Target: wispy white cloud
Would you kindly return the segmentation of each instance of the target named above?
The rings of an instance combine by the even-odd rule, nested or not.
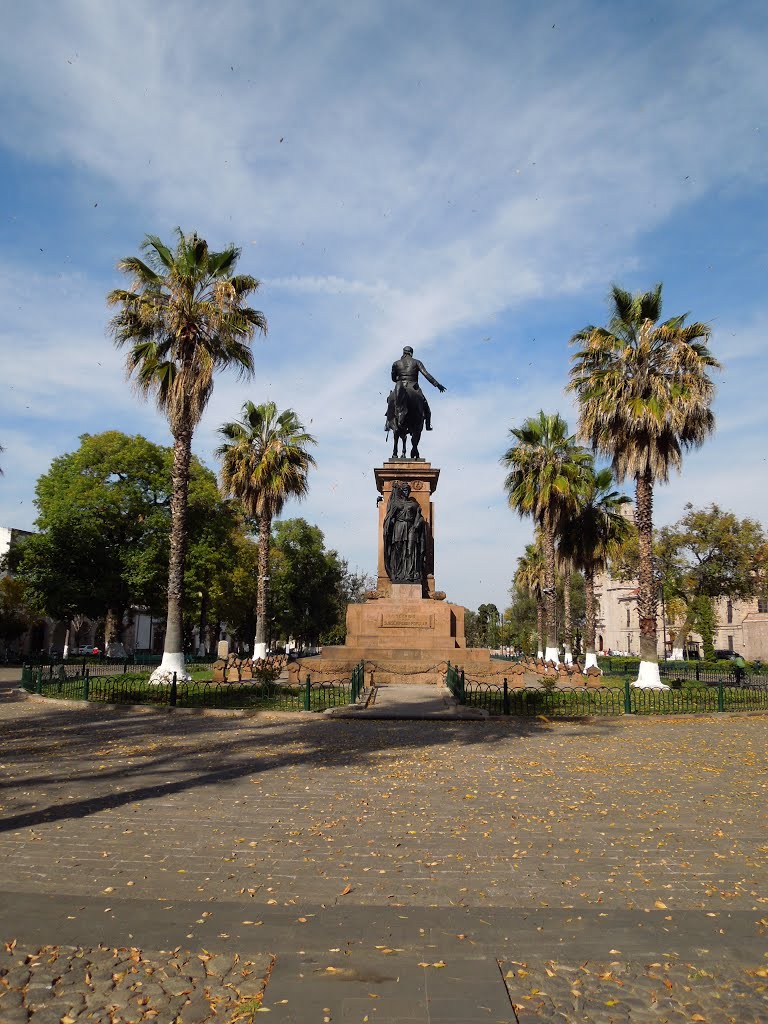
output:
[[[564,396],[569,332],[600,313],[580,313],[619,273],[660,279],[681,272],[661,251],[641,253],[643,239],[715,194],[763,184],[768,81],[757,5],[679,7],[616,18],[601,5],[556,3],[541,11],[491,3],[483,20],[450,1],[428,17],[412,5],[224,1],[212,18],[210,5],[192,0],[114,8],[91,0],[52,5],[35,0],[8,12],[0,48],[7,113],[0,125],[0,141],[9,156],[70,183],[73,205],[94,192],[100,219],[80,222],[83,236],[110,261],[40,275],[0,245],[0,303],[10,314],[0,329],[2,430],[71,448],[79,432],[117,426],[167,438],[158,413],[133,399],[123,380],[121,359],[105,337],[104,293],[116,282],[112,264],[150,230],[166,235],[175,223],[243,245],[242,267],[263,279],[258,304],[270,318],[270,338],[256,343],[257,379],[247,388],[225,377],[218,382],[195,447],[210,460],[217,425],[237,414],[245,396],[293,407],[318,435],[320,464],[304,514],[322,524],[331,543],[363,567],[374,557],[371,466],[388,452],[381,431],[390,364],[408,342],[450,390],[434,399],[436,429],[424,450],[443,470],[438,497],[446,588],[456,598],[477,605],[488,592],[501,604],[511,570],[493,551],[497,538],[518,551],[530,532],[504,509],[497,461],[510,425],[542,408],[574,412]],[[732,337],[723,331],[722,356],[729,367],[718,397],[721,435],[687,463],[685,481],[721,480],[729,490],[724,443],[752,453],[767,440],[759,422],[764,380],[754,362],[763,317],[762,302],[750,305]],[[656,508],[672,514],[678,486],[672,482]],[[12,466],[31,489],[38,464]],[[578,322],[564,326],[564,308],[574,302]],[[708,295],[702,289],[689,300],[698,313]]]

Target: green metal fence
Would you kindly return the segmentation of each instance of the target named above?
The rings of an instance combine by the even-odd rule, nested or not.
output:
[[[180,707],[281,710],[290,711],[323,711],[329,708],[348,704],[357,701],[364,688],[364,670],[362,663],[354,668],[350,680],[334,680],[313,683],[309,674],[298,686],[278,681],[265,682],[251,681],[241,683],[177,682],[176,677],[167,685],[150,684],[146,675],[125,674],[116,676],[91,676],[88,666],[78,677],[61,674],[46,675],[42,669],[26,665],[22,671],[22,688],[46,697],[111,704],[144,704]]]
[[[688,686],[667,690],[649,690],[632,687],[627,677],[622,688],[545,686],[533,688],[510,688],[506,679],[501,683],[489,683],[466,679],[462,671],[450,665],[445,682],[459,703],[484,709],[494,715],[566,717],[633,714],[638,715],[713,713],[743,711],[768,711],[768,687],[757,685],[728,686],[721,680],[716,685]]]
[[[750,685],[768,685],[768,674],[765,666],[760,665],[758,672],[757,663],[744,669],[737,668],[732,662],[718,665],[699,661],[662,661],[658,663],[660,677],[668,681],[678,680],[691,682],[716,683],[722,681],[727,685],[739,685],[743,683]],[[600,657],[597,662],[605,674],[622,676],[627,675],[637,678],[641,661],[624,658]]]

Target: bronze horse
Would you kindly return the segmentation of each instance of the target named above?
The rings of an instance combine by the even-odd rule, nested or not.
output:
[[[416,390],[397,381],[392,393],[391,414],[388,420],[388,429],[392,429],[394,436],[393,459],[406,457],[406,439],[410,434],[411,440],[410,459],[420,459],[418,445],[424,426],[424,419],[423,400],[420,390]],[[402,446],[402,455],[398,456],[398,441]]]

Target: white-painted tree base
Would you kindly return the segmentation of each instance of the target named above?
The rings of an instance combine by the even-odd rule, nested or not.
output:
[[[191,677],[185,668],[184,656],[182,652],[164,652],[161,663],[151,674],[149,682],[156,685],[169,685],[173,680],[174,672],[178,683],[191,681]]]
[[[630,684],[633,687],[643,689],[670,690],[670,687],[661,682],[659,671],[658,663],[654,662],[640,661],[638,679]]]
[[[254,643],[253,661],[266,659],[267,647],[266,643]]]
[[[678,647],[673,647],[671,654],[671,660],[680,661],[684,659],[683,649]]]
[[[538,660],[543,660],[544,656],[543,650],[540,647],[537,651],[537,655],[536,656]]]
[[[547,647],[545,652],[544,659],[547,663],[551,662],[557,665],[560,663],[559,654],[558,648]]]
[[[585,673],[590,667],[598,667],[597,656],[595,652],[587,652],[585,655],[585,660],[584,669]]]
[[[566,665],[573,665],[573,657],[571,651],[567,651],[564,656],[564,660]]]

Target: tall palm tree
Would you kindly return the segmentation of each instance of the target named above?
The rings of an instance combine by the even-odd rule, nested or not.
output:
[[[562,633],[563,639],[564,663],[568,665],[573,663],[572,648],[573,626],[571,592],[574,568],[573,561],[565,553],[559,541],[561,534],[558,530],[558,542],[556,550],[556,560],[557,578],[562,582],[563,596],[563,626]],[[570,522],[570,516],[563,520],[563,524]]]
[[[266,615],[270,533],[273,518],[279,515],[289,497],[303,498],[308,490],[307,476],[309,468],[316,465],[314,458],[306,449],[317,442],[306,430],[294,412],[289,409],[279,413],[274,402],[257,405],[248,400],[243,406],[240,420],[224,424],[218,431],[226,441],[215,452],[222,459],[221,480],[225,494],[239,499],[247,516],[253,520],[258,530],[259,554],[256,631],[254,646],[254,658],[264,657],[266,652]]]
[[[543,548],[538,530],[535,542],[526,546],[524,554],[518,559],[518,563],[514,578],[516,585],[529,594],[536,603],[537,615],[537,656],[543,659],[544,647],[544,627],[546,615],[544,600],[545,573]]]
[[[568,432],[567,422],[558,414],[547,414],[540,410],[537,417],[527,418],[521,427],[509,430],[516,441],[502,457],[501,462],[508,470],[505,485],[510,506],[521,516],[531,515],[541,530],[545,559],[545,588],[547,619],[547,642],[544,660],[559,662],[555,620],[556,610],[556,532],[561,520],[575,509],[585,472],[592,464],[592,457]]]
[[[633,534],[634,526],[622,513],[621,508],[631,502],[629,498],[613,489],[613,475],[608,467],[592,473],[580,502],[578,512],[569,521],[559,540],[559,550],[585,577],[585,670],[597,664],[595,644],[596,621],[595,576],[607,567],[608,557]]]
[[[142,398],[152,397],[168,420],[173,440],[171,520],[167,623],[162,664],[152,675],[153,682],[167,681],[175,671],[178,678],[189,678],[184,668],[182,623],[184,562],[187,542],[187,503],[192,437],[212,393],[215,371],[233,367],[243,379],[253,375],[253,357],[250,345],[255,331],[267,332],[265,315],[244,303],[260,285],[254,277],[234,273],[241,251],[232,244],[220,252],[210,251],[207,242],[194,233],[186,235],[177,227],[176,247],[173,251],[156,236],[147,234],[141,248],[147,260],[131,257],[120,260],[116,267],[130,278],[130,289],[115,289],[106,297],[109,304],[118,308],[108,327],[118,348],[127,347],[126,370]]]
[[[634,477],[636,489],[635,519],[639,544],[639,604],[641,664],[636,686],[662,687],[658,669],[656,612],[657,602],[652,560],[653,486],[667,481],[671,467],[680,471],[683,451],[700,446],[715,427],[711,406],[715,390],[708,371],[720,367],[707,346],[711,331],[707,325],[697,322],[686,324],[687,314],[661,322],[662,284],[650,292],[633,294],[613,284],[608,327],[587,326],[572,336],[571,343],[579,347],[573,357],[569,389],[577,394],[580,406],[580,434],[590,440],[594,450],[609,458],[618,482]]]

